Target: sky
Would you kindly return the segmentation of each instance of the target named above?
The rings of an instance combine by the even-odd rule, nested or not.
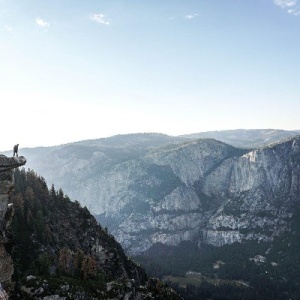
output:
[[[300,129],[300,0],[104,0],[0,0],[0,124],[1,128],[0,151],[9,150],[17,143],[22,147],[51,146],[81,140],[107,137],[118,134],[153,132],[177,135],[215,130],[272,128],[291,130]]]

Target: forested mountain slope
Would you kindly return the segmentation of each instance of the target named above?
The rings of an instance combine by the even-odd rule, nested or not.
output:
[[[13,280],[16,284],[15,290],[11,292],[11,299],[45,299],[48,295],[58,299],[113,299],[126,297],[130,299],[181,299],[172,290],[164,286],[161,282],[149,278],[143,269],[139,267],[125,255],[119,243],[100,226],[86,208],[82,208],[78,202],[71,202],[61,189],[57,191],[53,187],[49,190],[43,178],[36,175],[33,171],[17,170],[15,172],[15,191],[11,198],[16,212],[12,220],[11,231],[12,244],[10,250],[14,264],[14,271]]]

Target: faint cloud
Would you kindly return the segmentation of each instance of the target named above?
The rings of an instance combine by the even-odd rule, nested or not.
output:
[[[36,25],[43,27],[48,27],[51,25],[42,19],[38,17],[36,19]]]
[[[300,1],[296,0],[273,0],[274,4],[286,10],[289,14],[297,16],[300,15],[300,6],[298,2]]]
[[[95,15],[91,15],[90,18],[91,20],[100,24],[106,25],[110,25],[110,22],[106,20],[104,15],[102,14],[93,14]]]
[[[10,32],[14,31],[13,30],[12,27],[11,27],[7,25],[4,26],[5,30],[5,31]]]
[[[185,18],[189,20],[194,19],[194,18],[199,16],[199,14],[195,13],[197,14],[190,14],[185,16]]]
[[[290,9],[289,8],[288,13],[296,16],[300,15],[300,9],[294,10],[295,9]]]
[[[291,7],[295,6],[297,4],[297,0],[274,0],[274,3],[278,6],[283,7],[281,8]]]

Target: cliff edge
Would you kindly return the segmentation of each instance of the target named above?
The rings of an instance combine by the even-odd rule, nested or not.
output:
[[[9,201],[13,191],[14,186],[13,173],[13,169],[17,168],[26,164],[26,160],[23,156],[19,157],[7,157],[3,155],[0,155],[0,298],[5,300],[5,293],[2,289],[2,284],[5,288],[5,286],[10,283],[12,274],[14,270],[13,266],[13,262],[10,255],[6,251],[5,246],[9,241],[6,232],[11,220],[10,219],[9,215],[12,216],[10,212],[9,205]]]

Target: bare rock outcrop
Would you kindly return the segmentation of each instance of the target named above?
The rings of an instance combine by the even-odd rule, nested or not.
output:
[[[5,246],[9,241],[6,232],[11,220],[10,219],[12,215],[11,210],[8,203],[14,187],[13,173],[13,169],[21,166],[26,163],[26,159],[23,157],[12,157],[10,158],[0,154],[0,285],[2,284],[4,286],[9,283],[14,270],[13,266],[13,262],[10,256],[6,251]],[[1,294],[5,295],[4,289]],[[1,300],[6,298],[0,298]]]

